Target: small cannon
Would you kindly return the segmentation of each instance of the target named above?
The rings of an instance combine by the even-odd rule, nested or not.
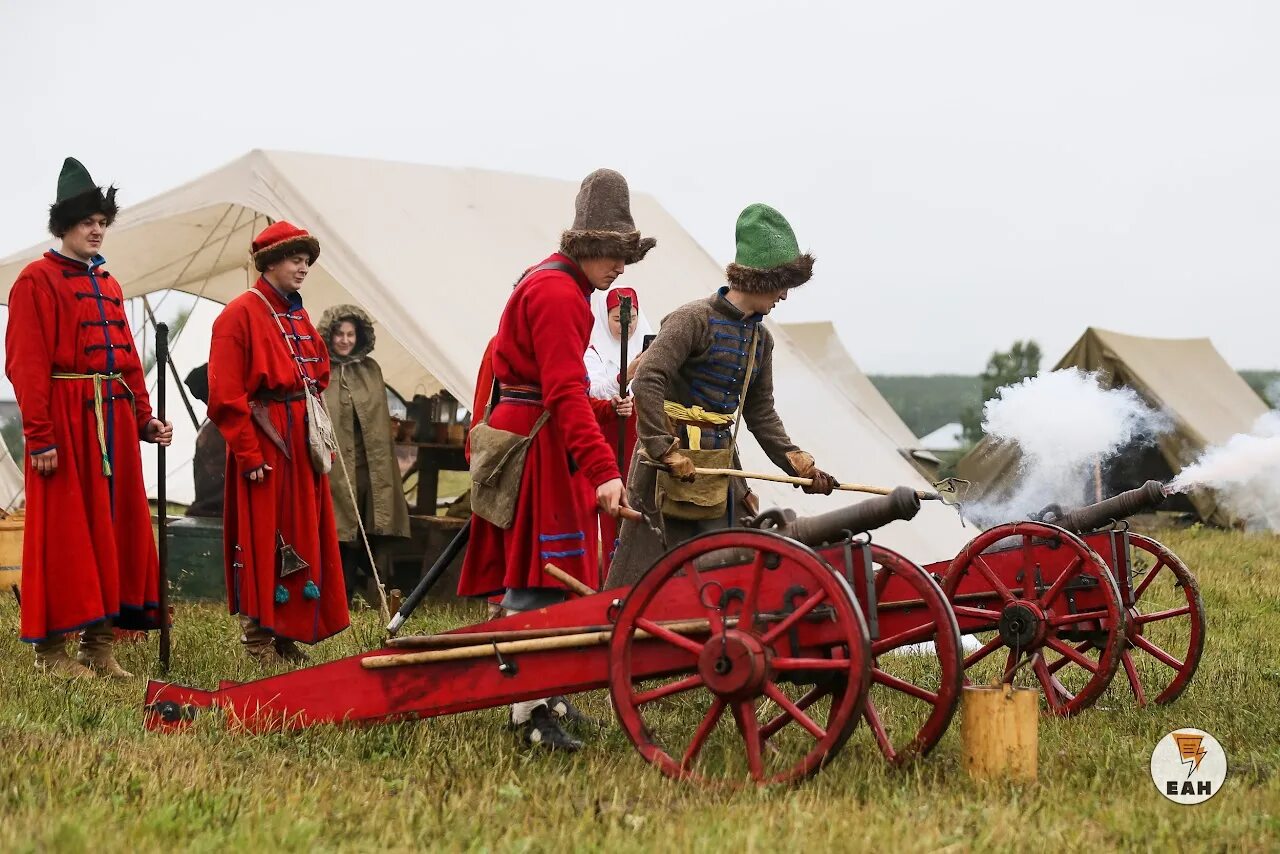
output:
[[[1186,691],[1204,650],[1205,611],[1196,580],[1184,563],[1157,540],[1130,530],[1124,519],[1159,506],[1166,498],[1165,486],[1154,480],[1100,502],[1066,511],[1052,504],[1031,519],[994,526],[975,537],[954,559],[924,566],[922,570],[939,581],[963,635],[971,636],[979,645],[959,662],[965,678],[977,683],[1010,676],[1020,661],[1029,660],[1051,713],[1073,715],[1096,703],[1122,669],[1137,704],[1172,702]],[[938,644],[938,668],[944,675],[956,669]],[[894,559],[878,546],[877,564],[889,567]],[[878,598],[877,609],[883,621],[891,596]],[[894,645],[882,641],[874,650],[878,653]]]
[[[825,766],[864,716],[873,670],[874,614],[875,578],[866,541],[854,541],[852,534],[915,515],[921,505],[911,489],[904,490],[804,520],[780,511],[769,515],[784,531],[736,528],[703,534],[663,554],[634,587],[609,591],[437,635],[395,638],[381,649],[246,683],[223,682],[214,691],[155,681],[148,683],[144,707],[149,730],[172,731],[215,709],[233,725],[254,732],[305,727],[325,723],[373,723],[435,716],[501,706],[517,701],[607,688],[620,724],[644,758],[670,776],[725,785],[798,781]],[[846,550],[840,571],[792,536],[825,543],[837,538]]]
[[[770,510],[763,513],[752,522],[750,526],[771,530],[812,547],[816,547],[842,538],[875,530],[897,520],[907,521],[915,517],[921,508],[921,501],[917,491],[907,487],[897,487],[887,495],[870,499],[815,516],[797,517],[789,511]]]
[[[1084,533],[1096,530],[1111,522],[1119,522],[1137,513],[1155,509],[1161,505],[1167,497],[1164,485],[1154,480],[1149,480],[1141,487],[1123,492],[1102,501],[1064,512],[1058,504],[1050,505],[1032,518],[1050,523],[1075,533]]]

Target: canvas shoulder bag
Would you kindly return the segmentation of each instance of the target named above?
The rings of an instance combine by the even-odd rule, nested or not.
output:
[[[550,412],[544,410],[527,436],[493,427],[487,423],[488,417],[470,431],[471,508],[474,514],[505,530],[512,527],[528,452],[534,438],[549,420]]]
[[[498,400],[499,384],[495,377],[490,403],[481,422],[473,426],[470,432],[471,509],[475,515],[504,530],[511,528],[514,523],[524,468],[532,441],[550,419],[550,411],[544,410],[527,436],[493,427],[487,423]],[[575,276],[574,269],[565,263],[552,261],[527,270],[517,286],[534,273],[543,270],[558,270]]]
[[[697,476],[693,482],[683,482],[664,470],[659,470],[656,484],[658,503],[664,516],[689,521],[707,521],[724,517],[728,510],[730,480],[728,476]],[[759,328],[758,323],[752,335],[745,379],[729,447],[718,449],[676,449],[689,458],[697,468],[733,469],[737,434],[741,424],[742,414],[754,370]]]
[[[302,369],[292,342],[269,301],[259,290],[253,287],[252,292],[262,300],[281,333],[303,383],[307,418],[307,432],[309,457],[315,471],[320,474],[328,474],[332,468],[334,455],[339,451],[331,420],[322,400],[313,388],[311,380]]]

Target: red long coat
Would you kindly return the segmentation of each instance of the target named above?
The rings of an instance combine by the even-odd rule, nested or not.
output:
[[[26,516],[23,553],[21,638],[32,643],[110,618],[125,629],[158,628],[158,562],[144,486],[139,436],[152,415],[140,361],[124,311],[121,287],[104,268],[100,257],[88,265],[51,251],[24,269],[11,289],[6,337],[6,372],[15,389],[22,417],[26,447]],[[110,477],[106,473],[95,413],[95,383],[88,379],[52,379],[57,374],[121,373],[123,379],[101,382],[102,431]],[[30,455],[56,447],[59,467],[51,476],[40,475],[30,466]]]
[[[587,559],[587,519],[581,509],[579,492],[569,468],[568,456],[571,452],[584,479],[594,488],[620,476],[613,453],[603,438],[589,400],[583,360],[593,321],[589,303],[591,285],[569,257],[556,253],[541,263],[558,262],[574,266],[574,276],[559,270],[541,270],[528,275],[509,297],[493,344],[492,367],[500,384],[540,387],[542,402],[503,401],[494,409],[489,422],[495,428],[528,435],[545,406],[552,416],[530,445],[512,529],[503,530],[475,516],[459,583],[460,596],[490,595],[508,588],[561,587],[542,571],[547,562],[579,579],[593,578]]]
[[[207,412],[228,443],[224,512],[224,557],[230,612],[249,616],[280,637],[313,644],[340,631],[350,624],[328,477],[315,472],[308,453],[305,400],[280,401],[303,390],[298,364],[321,392],[330,380],[328,352],[297,296],[288,303],[262,278],[253,289],[267,297],[302,361],[296,364],[270,310],[252,290],[233,299],[214,322],[209,365],[210,400]],[[265,404],[271,423],[290,453],[288,458],[251,418],[250,401],[276,397]],[[281,538],[308,566],[281,577]],[[246,476],[264,463],[272,467],[264,482],[253,483]]]

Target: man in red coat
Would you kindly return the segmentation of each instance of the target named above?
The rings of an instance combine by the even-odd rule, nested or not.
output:
[[[253,287],[230,302],[214,322],[209,365],[209,418],[218,426],[228,445],[224,522],[224,555],[230,612],[240,615],[245,651],[266,666],[307,659],[295,642],[313,644],[346,628],[350,623],[328,476],[317,471],[310,460],[306,416],[306,389],[319,393],[328,385],[330,369],[328,352],[302,305],[299,291],[320,250],[318,241],[306,231],[281,220],[262,231],[252,242],[252,259],[261,276]]]
[[[505,531],[478,516],[473,517],[470,540],[459,583],[460,596],[503,595],[503,605],[509,613],[539,608],[563,600],[564,588],[543,571],[548,563],[579,579],[591,577],[586,546],[587,517],[576,498],[573,465],[591,485],[600,509],[616,517],[627,504],[614,452],[602,435],[589,400],[583,359],[593,324],[589,301],[592,290],[606,290],[630,263],[639,262],[657,241],[640,237],[630,214],[628,184],[618,172],[598,169],[584,180],[577,198],[574,226],[562,235],[560,250],[528,271],[507,301],[492,348],[491,364],[499,389],[499,399],[486,422],[495,428],[528,436],[544,411],[552,416],[531,442],[521,483],[514,523]],[[550,709],[547,699],[514,704],[510,723],[520,728],[529,744],[572,751],[583,746],[562,729],[554,714],[577,714],[564,698],[552,698]]]
[[[22,571],[21,638],[35,645],[37,669],[68,676],[130,676],[113,656],[113,625],[132,630],[158,629],[159,572],[143,476],[139,440],[169,445],[173,429],[152,416],[142,368],[123,306],[121,286],[103,267],[102,241],[117,212],[114,186],[104,193],[75,158],[66,158],[59,178],[57,200],[50,210],[49,229],[62,245],[26,266],[11,289],[6,337],[6,372],[15,390],[22,417],[26,450],[26,516]],[[75,661],[65,651],[66,634],[84,629]]]

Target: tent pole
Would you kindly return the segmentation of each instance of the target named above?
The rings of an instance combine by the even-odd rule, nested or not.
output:
[[[198,430],[200,426],[199,420],[190,401],[185,387],[174,363],[170,352],[167,347],[163,356],[174,378],[175,383],[194,427]],[[159,327],[146,295],[144,293],[142,300],[147,317],[155,328]]]

